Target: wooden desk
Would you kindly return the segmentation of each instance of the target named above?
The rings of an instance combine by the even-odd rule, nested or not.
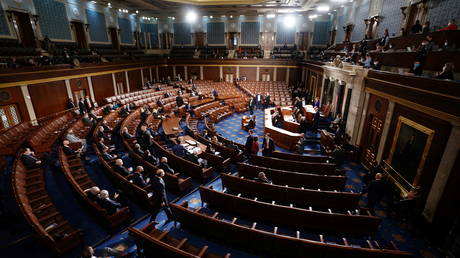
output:
[[[264,116],[265,127],[264,132],[266,133],[270,133],[271,137],[274,141],[276,145],[289,150],[296,150],[296,145],[298,141],[301,137],[301,133],[296,133],[280,128],[276,127],[272,124],[272,120],[271,113],[275,108],[267,108],[269,109],[265,109],[265,118]]]
[[[177,117],[174,116],[174,117],[163,119],[162,124],[163,129],[166,135],[174,135],[178,134],[183,131],[182,130],[180,127],[180,122],[181,118]],[[174,128],[177,128],[177,130],[174,130]]]
[[[302,112],[304,116],[305,116],[308,121],[313,121],[315,113],[316,113],[316,111],[312,105],[306,105],[302,107]]]
[[[191,146],[190,145],[188,142],[188,141],[192,141],[196,143],[197,145],[195,146],[200,148],[200,152],[196,154],[201,154],[201,153],[206,151],[207,147],[207,146],[196,140],[190,136],[188,135],[184,136],[181,137],[184,139],[184,140],[187,146]]]

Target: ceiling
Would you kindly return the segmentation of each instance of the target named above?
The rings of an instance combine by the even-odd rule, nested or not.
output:
[[[179,16],[188,10],[193,9],[197,11],[201,15],[254,15],[272,13],[296,13],[303,14],[315,12],[317,7],[321,5],[329,5],[332,11],[345,4],[348,4],[354,0],[97,0],[98,4],[106,5],[110,2],[114,8],[128,9],[131,13],[139,10],[140,15],[145,16],[153,16],[160,17]]]

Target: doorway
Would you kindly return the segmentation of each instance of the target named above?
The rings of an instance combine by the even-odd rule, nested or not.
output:
[[[120,47],[119,39],[118,36],[118,32],[116,28],[109,28],[109,33],[111,38],[112,46],[115,49],[119,49]]]
[[[82,49],[86,49],[88,47],[87,44],[86,31],[84,27],[85,25],[81,22],[76,21],[72,21],[71,24],[74,30],[75,35],[77,43],[78,48]]]
[[[228,82],[233,83],[233,74],[225,74],[225,81]]]
[[[14,19],[17,26],[18,30],[19,37],[24,48],[36,48],[36,39],[34,34],[34,30],[31,23],[30,15],[27,13],[17,12],[13,12],[15,19]]]
[[[344,109],[342,119],[343,117],[342,121],[346,124],[348,116],[349,109],[351,100],[352,92],[352,88],[349,88],[347,91],[347,95]]]
[[[362,144],[364,148],[363,157],[363,165],[369,168],[373,168],[376,163],[376,157],[379,145],[380,145],[380,139],[382,134],[383,122],[381,119],[376,116],[372,115],[369,118],[368,123],[370,123],[369,131],[367,133],[367,137],[364,137]]]
[[[0,106],[0,118],[1,122],[0,125],[0,129],[4,129],[9,128],[18,124],[21,122],[21,119],[16,105],[12,105]]]
[[[76,102],[77,101],[80,99],[84,99],[86,96],[86,90],[77,90],[79,91],[74,91],[73,94]]]

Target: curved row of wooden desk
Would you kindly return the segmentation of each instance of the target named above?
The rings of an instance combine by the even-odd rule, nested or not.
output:
[[[296,145],[299,140],[302,136],[302,134],[289,131],[275,126],[272,121],[272,113],[278,108],[274,107],[265,109],[264,114],[264,133],[270,133],[271,137],[274,141],[276,145],[285,149],[292,150],[296,150]]]

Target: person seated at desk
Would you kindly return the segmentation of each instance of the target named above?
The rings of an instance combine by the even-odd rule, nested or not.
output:
[[[23,163],[26,167],[28,169],[38,168],[41,167],[42,163],[42,161],[35,156],[34,152],[29,149],[31,148],[26,148],[22,154],[20,158]]]
[[[446,63],[445,64],[441,72],[437,74],[435,78],[437,79],[450,80],[454,80],[454,64],[450,62]]]
[[[342,121],[342,117],[340,113],[339,112],[336,116],[336,117],[331,123],[329,127],[332,131],[335,131]]]
[[[123,105],[121,109],[119,110],[119,114],[123,117],[127,117],[130,113],[129,107],[127,105]]]
[[[176,100],[176,106],[178,107],[182,107],[180,106],[184,105],[184,101],[182,96],[182,92],[179,92],[181,93],[177,96],[176,97],[175,102]]]
[[[115,160],[115,166],[113,166],[113,170],[121,175],[125,177],[131,174],[132,170],[132,168],[127,168],[124,166],[123,165],[123,160],[119,158]]]
[[[215,98],[217,98],[219,95],[218,91],[215,89],[213,89],[212,92],[212,96]]]
[[[177,140],[178,142],[172,148],[173,153],[178,156],[181,157],[185,157],[187,151],[184,146],[185,142],[183,138],[184,137],[178,137]]]
[[[105,161],[112,161],[116,159],[117,157],[117,155],[109,153],[109,148],[106,146],[104,146],[102,150],[101,156],[102,156]]]
[[[71,156],[75,155],[79,156],[83,153],[82,149],[84,148],[82,147],[77,150],[73,150],[70,146],[70,142],[68,140],[64,140],[63,143],[63,152],[67,155],[71,155]]]
[[[146,105],[140,108],[141,112],[140,115],[141,121],[143,121],[144,122],[148,117],[151,113],[148,106]]]
[[[134,171],[132,180],[134,184],[142,188],[144,188],[149,185],[148,184],[150,180],[150,178],[146,178],[145,180],[142,174],[144,172],[144,168],[141,166],[137,166],[135,171]]]
[[[142,148],[143,149],[150,149],[150,148],[152,145],[152,138],[153,138],[149,130],[147,130],[147,125],[143,124],[142,124],[138,133],[136,137],[136,139],[139,144]]]
[[[107,141],[110,141],[111,139],[110,135],[107,133],[106,132],[103,126],[100,126],[99,128],[98,126],[97,137],[101,139],[101,138]]]
[[[209,134],[208,130],[203,130],[202,137],[209,141],[211,141],[211,139],[212,139],[210,134]]]
[[[174,169],[171,168],[168,163],[168,159],[166,157],[162,157],[160,160],[160,163],[159,168],[163,170],[163,171],[168,173],[173,174],[175,173]]]
[[[93,120],[94,118],[94,121],[100,121],[102,118],[102,116],[95,115],[97,114],[95,112],[92,108],[92,110],[90,110],[88,114],[89,114],[89,118],[90,116]]]
[[[409,75],[420,76],[423,74],[423,68],[421,62],[419,60],[415,60],[414,63],[413,68],[412,66],[408,73]]]
[[[103,147],[106,147],[105,142],[104,138],[100,138],[99,141],[96,142],[96,146],[101,150],[105,148]],[[109,145],[111,146],[106,146],[109,148],[109,152],[112,153],[116,151],[115,145]]]
[[[439,31],[445,31],[454,30],[458,30],[458,25],[457,27],[456,21],[455,19],[451,19],[450,21],[449,19],[448,26],[440,29]]]
[[[104,119],[103,121],[102,119],[101,126],[102,127],[103,127],[105,132],[111,132],[113,131],[113,127],[112,129],[108,124],[108,122]]]
[[[106,115],[110,114],[112,112],[112,108],[110,104],[108,104],[104,106],[103,109],[103,113]]]
[[[256,125],[256,117],[255,115],[251,117],[248,122],[246,126],[246,131],[251,130],[249,129],[254,129]]]
[[[199,153],[199,151],[198,149],[194,149],[190,152],[187,152],[185,159],[190,161],[194,163],[199,165],[204,168],[207,168],[208,164],[208,161],[202,158],[198,157]]]
[[[301,136],[296,144],[297,149],[299,154],[303,154],[305,147],[306,142],[304,137],[304,133],[301,133],[300,136]]]
[[[141,144],[136,143],[134,146],[133,151],[134,149],[134,153],[142,157],[146,154],[145,153],[142,149],[140,145]]]
[[[144,159],[148,162],[154,165],[158,165],[159,161],[158,158],[151,154],[150,150],[146,150],[144,155]]]
[[[86,148],[86,139],[82,139],[75,135],[73,130],[71,128],[67,133],[65,139],[66,139],[71,143],[81,143],[81,144],[85,150]]]
[[[273,182],[267,178],[264,172],[259,172],[257,177],[253,179],[255,180],[253,181],[257,181],[257,182],[270,184]]]
[[[86,112],[83,116],[82,120],[84,125],[86,126],[90,126],[91,127],[95,125],[96,125],[97,121],[92,118],[91,118]]]
[[[84,191],[84,192],[88,198],[89,199],[95,202],[97,202],[99,201],[98,196],[101,191],[99,187],[95,186],[92,187],[85,190]]]
[[[133,139],[134,137],[134,135],[130,134],[127,127],[123,127],[122,132],[122,137],[125,139]]]
[[[98,201],[99,205],[105,209],[109,214],[113,214],[117,212],[118,210],[119,209],[123,207],[122,204],[114,200],[110,199],[109,194],[107,190],[101,190],[99,194],[98,195]]]
[[[220,143],[217,136],[213,136],[211,139],[211,142],[216,145],[223,145],[221,142]]]

